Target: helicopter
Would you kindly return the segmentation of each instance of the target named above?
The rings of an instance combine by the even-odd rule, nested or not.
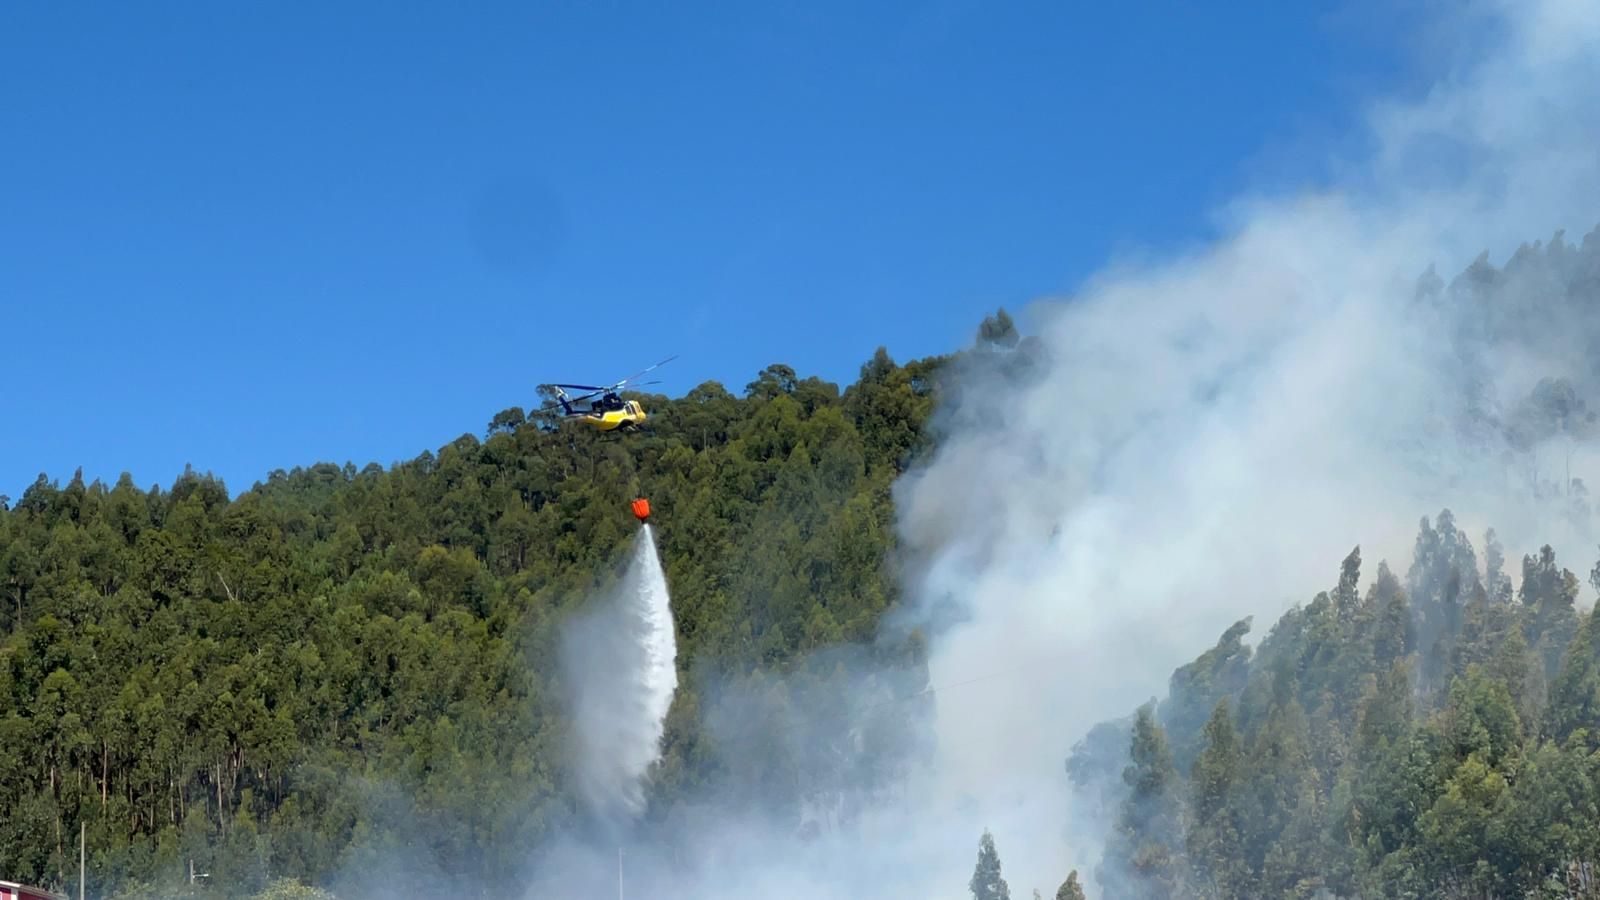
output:
[[[554,404],[548,404],[540,411],[553,414],[558,405],[561,417],[579,421],[604,433],[615,432],[630,432],[638,430],[648,415],[637,400],[624,400],[620,395],[624,388],[633,384],[658,384],[660,381],[636,382],[636,379],[677,358],[673,356],[608,386],[573,384],[553,384],[545,386],[554,394]],[[568,390],[588,392],[575,396],[567,394]]]

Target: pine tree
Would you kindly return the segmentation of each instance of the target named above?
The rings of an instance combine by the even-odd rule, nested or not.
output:
[[[1078,871],[1072,870],[1066,880],[1059,888],[1055,896],[1055,900],[1087,900],[1079,881]]]
[[[1528,644],[1540,658],[1545,679],[1549,682],[1557,676],[1568,645],[1576,635],[1579,624],[1575,604],[1578,595],[1578,581],[1574,574],[1557,566],[1552,548],[1545,544],[1538,557],[1524,556],[1521,601],[1527,614],[1526,636]]]
[[[1487,677],[1476,667],[1470,667],[1465,677],[1456,679],[1451,683],[1446,704],[1437,723],[1450,742],[1457,757],[1463,759],[1476,753],[1491,765],[1498,765],[1523,743],[1523,731],[1513,701],[1504,684]]]
[[[974,900],[1010,900],[1009,888],[1002,875],[1001,864],[991,832],[986,829],[981,837],[978,857],[974,873],[969,885]]]
[[[1184,896],[1184,861],[1181,853],[1182,831],[1179,780],[1165,735],[1155,718],[1153,701],[1140,709],[1136,717],[1130,747],[1130,761],[1122,777],[1130,789],[1097,877],[1108,890],[1119,896],[1161,898]]]
[[[1460,627],[1463,603],[1473,595],[1481,583],[1477,573],[1476,556],[1466,535],[1455,528],[1453,514],[1447,508],[1439,513],[1436,527],[1431,527],[1427,518],[1422,519],[1405,588],[1417,623],[1418,646],[1424,653],[1422,672],[1423,682],[1431,690],[1447,682],[1452,646]]]
[[[1190,769],[1201,748],[1202,730],[1220,698],[1236,696],[1243,690],[1247,680],[1252,651],[1242,640],[1251,628],[1251,617],[1237,621],[1225,631],[1214,646],[1191,663],[1177,669],[1169,679],[1169,696],[1159,707],[1159,719],[1171,745],[1175,765],[1181,770]]]
[[[1351,552],[1342,563],[1339,583],[1332,598],[1339,620],[1348,623],[1356,613],[1359,601],[1358,587],[1361,561],[1359,544]]]
[[[1570,646],[1561,671],[1550,687],[1546,714],[1548,735],[1559,743],[1564,742],[1575,732],[1581,729],[1587,730],[1591,744],[1600,738],[1600,606],[1596,606],[1584,620],[1577,637]]]
[[[1372,611],[1373,621],[1370,639],[1374,662],[1380,672],[1410,653],[1415,647],[1416,633],[1407,598],[1403,588],[1386,563],[1380,563],[1376,578],[1368,592],[1367,605]]]
[[[1228,699],[1224,697],[1217,705],[1203,732],[1204,749],[1195,763],[1190,781],[1192,793],[1190,809],[1193,820],[1187,834],[1186,850],[1200,884],[1208,884],[1213,895],[1220,897],[1248,897],[1249,873],[1243,857],[1237,813],[1237,790],[1241,777],[1241,751]]]
[[[1004,308],[1000,308],[994,316],[985,318],[979,327],[978,339],[980,346],[987,345],[1014,347],[1019,343],[1020,336],[1011,317]]]
[[[1392,746],[1406,737],[1409,732],[1413,700],[1410,688],[1410,673],[1404,662],[1396,662],[1376,678],[1370,694],[1362,704],[1357,725],[1354,757],[1358,766],[1372,765]]]
[[[1486,579],[1485,590],[1491,602],[1508,605],[1513,599],[1513,586],[1509,577],[1504,572],[1505,555],[1494,528],[1489,528],[1485,534],[1485,557]]]

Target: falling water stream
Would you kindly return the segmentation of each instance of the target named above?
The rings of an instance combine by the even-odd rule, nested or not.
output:
[[[562,665],[572,719],[572,753],[581,797],[597,820],[617,826],[630,822],[644,810],[646,775],[659,755],[665,719],[677,686],[675,629],[666,579],[648,523],[638,533],[625,571],[619,582],[580,617],[570,623],[564,636]]]

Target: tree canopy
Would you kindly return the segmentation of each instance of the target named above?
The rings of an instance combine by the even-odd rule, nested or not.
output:
[[[981,385],[1046,373],[1050,355],[1000,309],[964,354],[898,363],[880,349],[844,389],[776,363],[736,393],[710,381],[677,398],[646,396],[651,429],[618,442],[509,409],[490,415],[485,429],[391,466],[326,463],[275,472],[236,496],[214,477],[190,469],[164,488],[41,477],[16,499],[0,497],[0,853],[4,877],[76,891],[78,829],[87,836],[89,891],[102,897],[361,896],[339,873],[392,871],[416,890],[444,890],[464,876],[494,896],[515,894],[532,848],[578,823],[556,651],[562,622],[586,600],[636,529],[627,501],[648,495],[674,605],[680,681],[650,784],[646,825],[670,836],[675,816],[706,791],[747,803],[799,830],[810,811],[845,819],[893,788],[920,750],[908,727],[927,707],[881,700],[927,696],[927,635],[899,626],[893,482],[950,430],[972,425],[960,412],[930,428],[937,399],[966,373]],[[1579,606],[1582,580],[1546,547],[1512,560],[1492,529],[1475,542],[1447,509],[1421,520],[1407,565],[1369,564],[1358,547],[1329,561],[1328,588],[1282,615],[1252,648],[1250,618],[1226,627],[1210,649],[1173,672],[1166,696],[1092,728],[1068,757],[1065,776],[1106,827],[1104,854],[1086,887],[1072,871],[1056,897],[1600,896],[1600,618]],[[1451,339],[1466,366],[1467,421],[1509,450],[1593,441],[1598,370],[1542,379],[1510,406],[1488,404],[1489,325],[1553,340],[1526,304],[1552,303],[1542,321],[1594,301],[1599,239],[1519,253],[1502,272],[1476,263],[1449,288],[1425,278],[1417,302],[1465,304]],[[1591,515],[1581,480],[1534,471],[1533,487],[1574,523]],[[993,835],[984,831],[969,889],[980,900],[1009,897]],[[1576,339],[1600,343],[1600,319],[1574,314]],[[1577,568],[1600,590],[1600,563]],[[876,706],[870,728],[848,713]],[[1545,293],[1503,290],[1533,280]],[[803,721],[804,743],[783,731]]]
[[[1600,611],[1576,612],[1576,576],[1558,565],[1549,546],[1524,558],[1522,590],[1486,592],[1469,542],[1448,511],[1421,523],[1416,558],[1403,585],[1383,564],[1363,597],[1353,590],[1360,564],[1359,547],[1342,563],[1337,588],[1285,613],[1252,654],[1238,647],[1246,622],[1228,628],[1215,649],[1174,673],[1172,693],[1163,704],[1139,709],[1122,754],[1127,789],[1098,874],[1105,896],[1279,897],[1292,896],[1591,897],[1600,884],[1600,673]],[[1090,761],[1106,752],[1086,739],[1074,752],[1078,784],[1089,796],[1111,767]],[[1172,767],[1168,745],[1195,748],[1183,769]],[[1193,690],[1199,672],[1229,672],[1206,681],[1215,690]]]
[[[889,485],[919,449],[941,359],[899,364],[880,351],[845,390],[782,365],[768,366],[740,397],[709,381],[680,398],[647,397],[651,430],[619,442],[529,419],[519,408],[494,414],[485,430],[391,467],[321,464],[275,472],[235,497],[213,476],[188,470],[168,488],[40,478],[0,515],[0,856],[8,878],[76,889],[79,823],[86,827],[91,894],[187,886],[190,861],[206,874],[197,891],[294,896],[291,879],[320,884],[342,869],[401,855],[441,880],[465,872],[492,888],[514,883],[526,849],[569,824],[576,812],[562,747],[563,713],[557,700],[556,629],[636,530],[627,500],[649,495],[675,607],[682,674],[650,800],[656,815],[711,781],[791,809],[830,784],[826,766],[790,753],[750,762],[749,747],[724,748],[708,738],[709,700],[696,694],[708,671],[733,684],[803,667],[819,648],[856,645],[886,671],[920,672],[915,634],[885,644],[876,626],[898,597],[885,560],[894,542]],[[857,776],[884,760],[839,752],[834,761]],[[805,790],[768,797],[773,783],[802,784]],[[791,701],[763,694],[774,710]]]

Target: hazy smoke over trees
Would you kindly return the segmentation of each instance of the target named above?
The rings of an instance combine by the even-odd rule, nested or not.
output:
[[[884,647],[851,648],[729,686],[706,674],[696,685],[718,775],[644,827],[629,851],[629,872],[660,898],[948,896],[963,885],[1002,892],[994,846],[1005,848],[1004,881],[1022,895],[1095,870],[1105,848],[1113,879],[1136,858],[1145,867],[1137,891],[1173,884],[1186,848],[1178,807],[1200,811],[1200,835],[1212,848],[1236,845],[1240,828],[1219,800],[1246,778],[1231,721],[1207,714],[1240,685],[1252,650],[1242,642],[1248,615],[1267,621],[1326,588],[1330,559],[1348,562],[1326,606],[1355,611],[1361,570],[1379,662],[1427,642],[1456,629],[1462,593],[1529,591],[1559,616],[1568,586],[1536,554],[1545,541],[1577,558],[1593,545],[1581,473],[1591,470],[1600,374],[1600,232],[1568,243],[1600,217],[1600,8],[1585,2],[1494,3],[1433,25],[1476,55],[1439,63],[1443,75],[1423,97],[1379,102],[1369,112],[1371,154],[1347,163],[1334,184],[1295,195],[1242,198],[1226,211],[1225,234],[1207,249],[1159,262],[1112,266],[1072,296],[984,324],[979,349],[942,374],[937,451],[895,485],[907,602],[891,623],[897,635],[921,628],[932,690],[931,744],[902,705],[921,686]],[[1093,803],[1073,798],[1063,761],[1085,735],[1090,751],[1073,761],[1120,777],[1132,746],[1132,780]],[[545,851],[540,881],[613,876],[616,856]],[[1302,739],[1307,711],[1287,701],[1271,707],[1282,759],[1325,752]],[[1166,741],[1144,701],[1168,687],[1190,713],[1182,740]],[[1292,803],[1302,787],[1289,766],[1253,774],[1262,804]],[[1399,710],[1411,685],[1387,674],[1370,689]],[[1458,538],[1494,526],[1480,586],[1476,552]],[[1402,583],[1379,559],[1402,572],[1423,616],[1415,627],[1398,602]],[[1219,883],[1244,883],[1216,852],[1205,872]],[[1179,796],[1178,771],[1201,773],[1193,796]],[[1433,520],[1417,542],[1417,518],[1449,507],[1457,517]],[[973,839],[988,827],[980,873],[971,871]],[[1533,552],[1517,586],[1503,563]],[[1517,249],[1526,236],[1556,232],[1550,243]],[[1377,743],[1385,723],[1376,715],[1367,726]],[[1210,647],[1198,665],[1172,670]]]
[[[928,628],[936,715],[934,756],[906,774],[900,794],[803,840],[763,819],[759,829],[709,796],[695,836],[706,879],[662,873],[653,889],[680,896],[884,897],[947,892],[967,880],[973,835],[987,825],[1005,851],[1006,880],[1026,892],[1096,866],[1106,809],[1126,808],[1124,794],[1095,809],[1072,805],[1062,760],[1087,730],[1160,692],[1173,669],[1247,614],[1268,618],[1322,589],[1328,565],[1359,543],[1366,558],[1410,565],[1418,515],[1450,506],[1462,521],[1441,523],[1417,562],[1436,617],[1462,585],[1440,575],[1468,568],[1452,535],[1493,525],[1510,553],[1532,550],[1530,540],[1587,547],[1587,516],[1571,515],[1575,478],[1593,459],[1586,447],[1600,325],[1589,304],[1599,297],[1600,237],[1519,250],[1501,270],[1476,257],[1486,247],[1506,254],[1526,235],[1590,226],[1600,214],[1600,174],[1593,110],[1600,99],[1600,9],[1581,3],[1496,5],[1485,21],[1436,23],[1495,37],[1481,57],[1460,61],[1422,100],[1383,102],[1370,115],[1376,149],[1344,183],[1301,196],[1245,198],[1230,210],[1229,231],[1212,249],[1159,264],[1111,268],[1072,297],[1031,308],[1022,329],[996,317],[980,333],[982,348],[945,375],[936,454],[896,486],[911,608],[898,621]],[[1164,834],[1165,845],[1111,848],[1155,866],[1146,884],[1166,883],[1161,859],[1185,852],[1175,817],[1174,749],[1192,766],[1200,746],[1167,747],[1146,716],[1105,736],[1108,764],[1119,769],[1134,736],[1136,817],[1125,830]],[[1187,691],[1243,671],[1242,628],[1229,632]],[[789,750],[838,746],[807,716],[779,730]],[[1214,791],[1239,778],[1237,757],[1220,748],[1200,759]],[[846,735],[884,712],[846,705],[860,662],[837,696]],[[750,748],[749,715],[715,717],[733,747]],[[1228,724],[1200,716],[1213,745],[1226,747]],[[1206,825],[1224,844],[1235,829],[1220,814]],[[1269,790],[1293,796],[1289,770]],[[1353,609],[1354,580],[1337,591]],[[1446,286],[1436,271],[1466,271]]]
[[[1368,559],[1408,565],[1417,516],[1449,506],[1472,534],[1492,525],[1510,553],[1534,552],[1545,540],[1581,559],[1592,547],[1579,479],[1595,459],[1587,437],[1600,348],[1600,234],[1517,249],[1526,236],[1592,227],[1599,218],[1600,8],[1584,3],[1496,4],[1437,28],[1477,36],[1478,58],[1458,59],[1422,99],[1381,102],[1370,115],[1375,152],[1332,187],[1295,196],[1244,198],[1229,210],[1228,234],[1209,250],[1154,265],[1111,268],[1069,299],[1032,308],[1023,330],[1037,337],[971,360],[941,416],[940,448],[930,464],[898,485],[903,532],[920,601],[948,627],[932,641],[931,680],[935,687],[1031,664],[1027,674],[938,695],[938,794],[970,797],[1004,846],[1017,884],[1056,884],[1067,867],[1091,865],[1099,849],[1073,842],[1071,807],[1059,775],[1063,753],[1093,722],[1113,719],[1163,689],[1167,673],[1247,613],[1267,619],[1323,588],[1328,563],[1359,543]],[[1509,260],[1499,269],[1478,255],[1486,249]],[[1463,271],[1450,285],[1433,273]]]
[[[1021,338],[1010,319],[986,322],[979,351],[946,374],[936,454],[896,486],[911,608],[898,621],[927,627],[936,711],[934,757],[908,772],[899,796],[801,840],[765,821],[758,829],[710,796],[690,844],[722,863],[652,881],[661,895],[883,897],[947,891],[967,880],[973,835],[987,825],[1004,848],[1007,881],[1028,891],[1096,866],[1105,808],[1072,805],[1062,760],[1093,723],[1113,719],[1163,688],[1172,669],[1247,614],[1269,618],[1323,588],[1328,563],[1360,543],[1367,558],[1409,565],[1417,516],[1449,505],[1476,534],[1491,523],[1513,554],[1537,540],[1587,546],[1586,517],[1551,518],[1551,502],[1570,513],[1573,477],[1585,469],[1600,323],[1588,304],[1600,297],[1600,237],[1519,250],[1501,270],[1476,257],[1487,247],[1504,254],[1526,235],[1590,226],[1600,214],[1600,160],[1593,152],[1600,85],[1600,8],[1553,1],[1493,6],[1482,20],[1435,23],[1495,38],[1477,59],[1459,60],[1422,100],[1379,103],[1369,117],[1376,149],[1343,183],[1299,196],[1245,198],[1229,210],[1228,234],[1206,251],[1156,264],[1112,267],[1072,297],[1029,309]],[[1146,718],[1104,736],[1116,769],[1135,735],[1139,814],[1163,827],[1169,846],[1111,848],[1148,861],[1182,853],[1171,749]],[[1238,758],[1220,749],[1200,760],[1215,791],[1238,778]],[[828,747],[811,716],[782,729],[786,747]],[[1210,678],[1249,656],[1238,629],[1218,645]],[[1443,531],[1418,564],[1444,571],[1462,565]],[[883,711],[857,708],[843,722],[847,734]],[[1218,841],[1230,840],[1228,821],[1208,822]],[[1466,271],[1446,286],[1435,271]],[[1191,765],[1199,747],[1177,747]],[[1220,741],[1226,723],[1204,725]]]

